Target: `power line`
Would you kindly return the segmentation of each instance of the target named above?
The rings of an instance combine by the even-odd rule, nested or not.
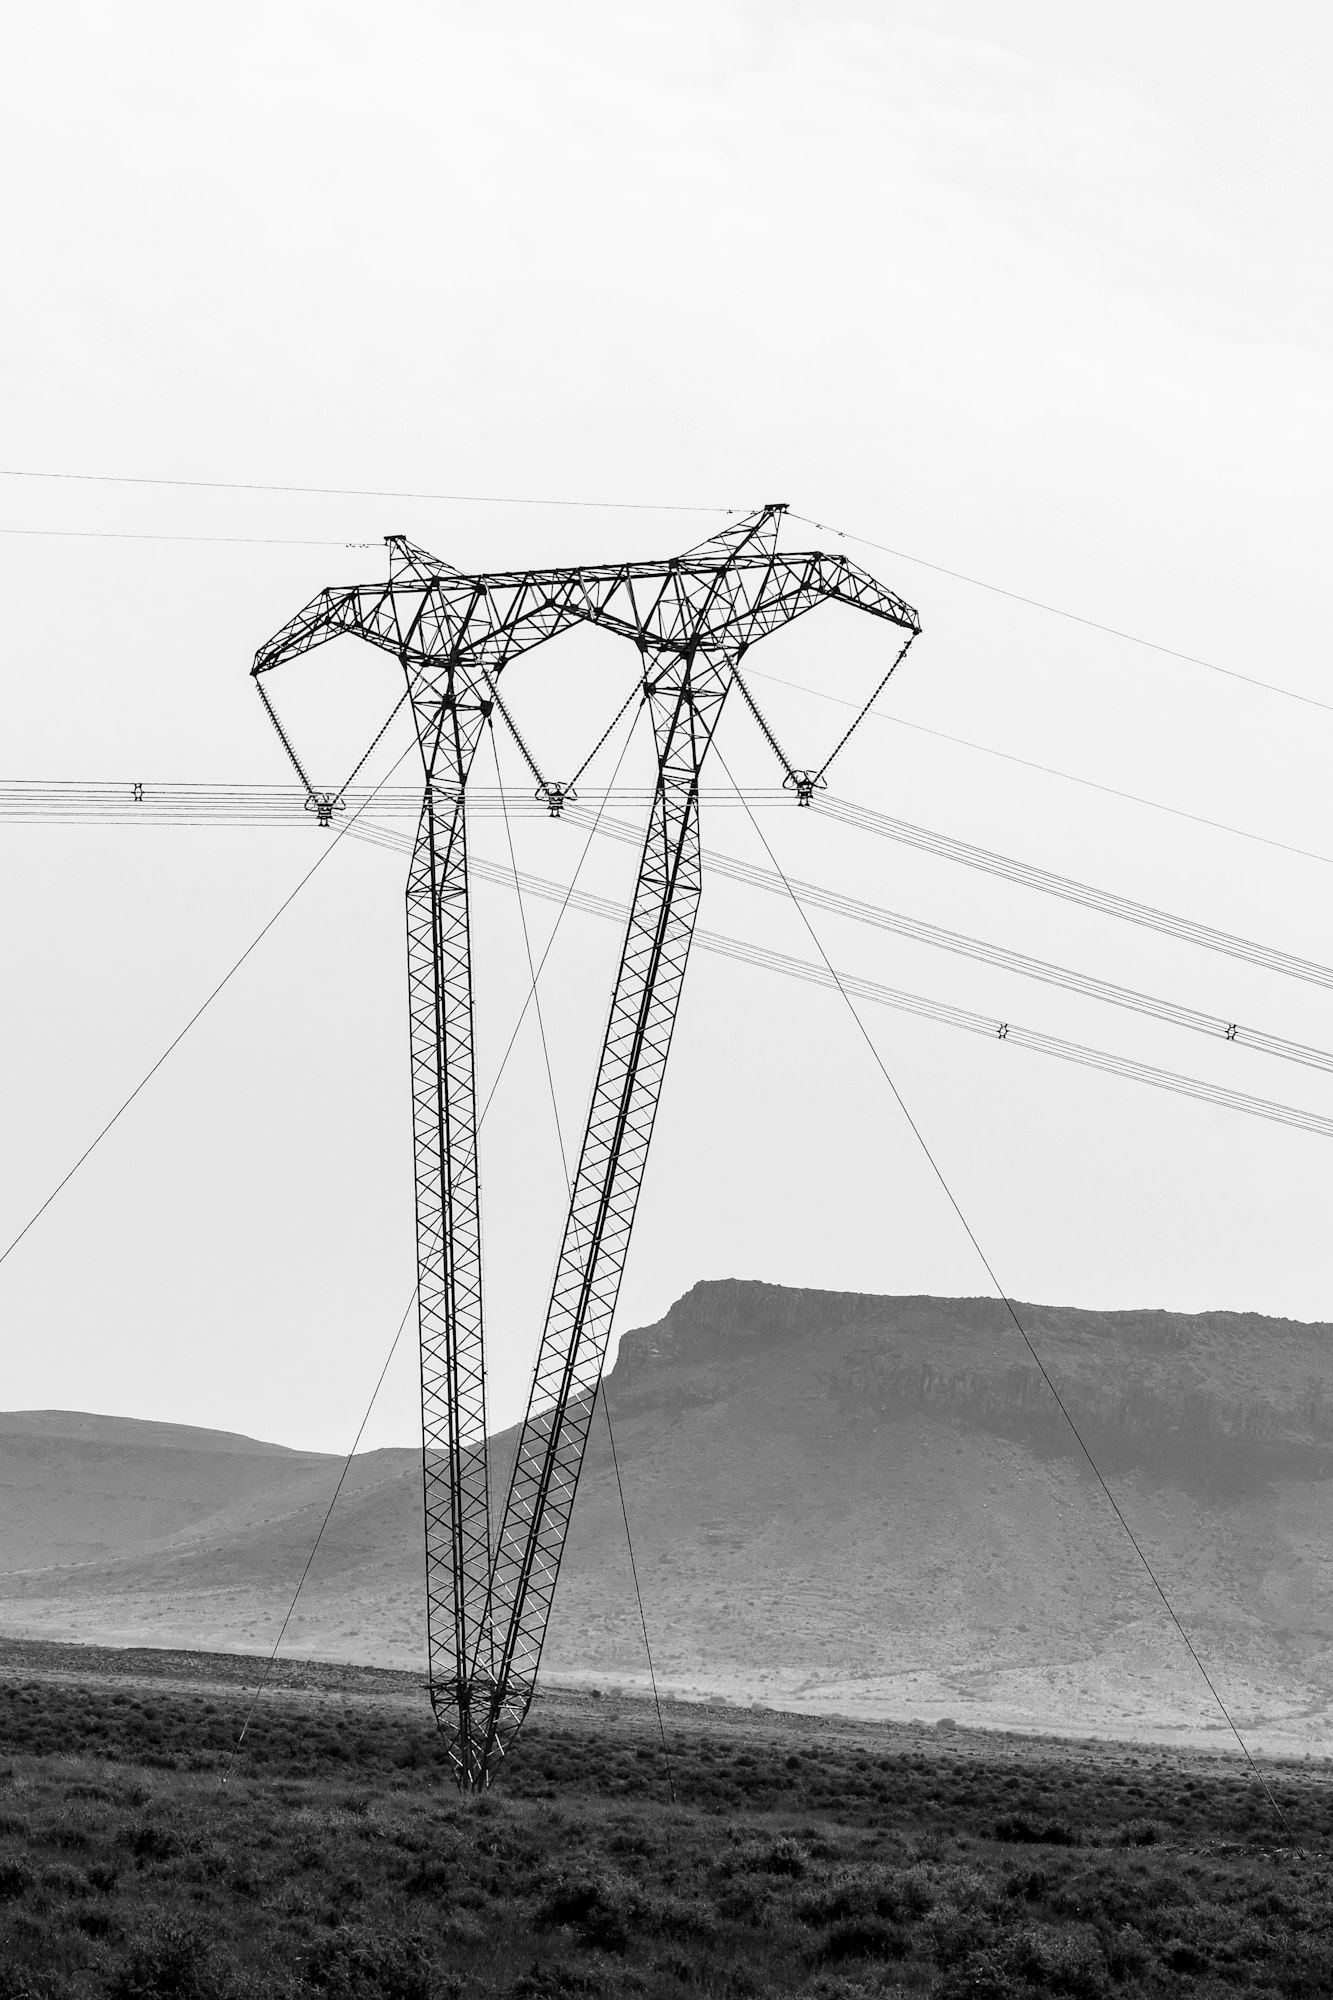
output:
[[[1267,971],[1333,989],[1333,968],[1156,908],[1039,867],[826,794],[817,794],[812,802],[813,809],[832,820],[1037,891],[1205,949],[1251,963]]]
[[[137,786],[105,781],[0,781],[0,820],[192,818],[200,824],[237,815],[244,804],[276,823],[308,810],[308,797],[300,788],[265,785],[206,786],[168,783]],[[1157,800],[871,707],[867,712],[870,719],[927,736],[1106,796],[1325,866],[1333,866],[1332,856]],[[750,676],[846,709],[858,704],[833,693],[751,668]],[[782,788],[742,786],[742,796],[768,803],[793,803],[790,791]],[[494,794],[480,787],[468,793],[470,809],[483,812],[499,809]],[[736,805],[733,795],[724,789],[706,787],[702,794],[712,811]],[[520,813],[549,813],[546,801],[520,796],[509,808]],[[394,796],[394,809],[418,811],[420,794],[413,790]],[[613,801],[622,805],[641,805],[651,795],[639,787]],[[345,786],[340,795],[349,806],[355,797]]]
[[[938,1183],[1053,1398],[1169,1616],[1280,1823],[1290,1831],[1286,1819],[1148,1557],[1097,1464],[1073,1416],[1048,1371],[1006,1291],[878,1049],[827,956],[809,916],[792,891],[791,897],[832,984],[837,988],[858,1031]],[[781,876],[782,868],[753,813],[750,821],[775,871]],[[731,775],[719,749],[716,753],[726,775]]]
[[[872,705],[865,711],[869,719],[922,734],[1022,768],[1215,831],[1325,865],[1333,866],[1333,856],[1314,851],[1141,795],[1076,774],[877,709]],[[842,707],[854,708],[856,703],[825,691],[751,668],[751,676]]]
[[[897,912],[799,879],[790,882],[761,866],[708,850],[703,857],[709,872],[779,896],[792,889],[802,903],[890,933],[1113,1006],[1314,1069],[1333,1072],[1333,1053],[1245,1026],[1237,1021],[1122,986]],[[641,836],[626,823],[603,817],[599,829],[605,835],[637,845]],[[587,816],[575,810],[568,815],[578,824],[585,824]]]
[[[713,504],[590,499],[577,497],[428,492],[408,489],[371,489],[272,482],[211,480],[43,470],[28,468],[0,468],[0,478],[167,489],[410,501],[422,503],[511,506],[582,510],[737,515],[744,509]],[[1332,704],[1089,617],[791,510],[789,518],[847,540],[1103,634],[1303,704],[1333,713]],[[2,534],[185,542],[250,543],[290,546],[371,547],[374,543],[295,538],[183,535],[13,528],[0,528]]]
[[[0,823],[169,823],[187,825],[307,826],[310,822],[308,795],[295,786],[0,781]],[[1333,968],[1238,935],[1226,933],[988,850],[982,849],[824,793],[812,802],[827,817],[1092,909],[1286,976],[1333,987]],[[1086,979],[1081,975],[941,930],[929,938],[915,921],[804,883],[801,891],[848,915],[1020,971],[1105,998],[1168,1018],[1193,1017],[1180,1023],[1323,1068],[1322,1053],[1247,1029],[1232,1035],[1234,1023],[1139,994]],[[546,799],[477,786],[469,791],[470,813],[549,818]],[[383,786],[375,793],[346,791],[343,802],[354,819],[374,796],[378,813],[419,815],[420,790]],[[652,794],[643,788],[612,785],[597,793],[599,830],[621,839],[639,840],[638,832],[603,817],[608,807],[631,809],[648,804]],[[782,787],[741,787],[738,794],[704,791],[705,803],[792,807],[792,795]],[[710,865],[771,890],[761,869],[710,853]],[[570,801],[563,816],[580,825],[590,824],[589,808]]]
[[[1327,1052],[1173,1002],[1115,986],[1080,973],[930,925],[802,882],[797,893],[819,907],[948,950],[1089,997],[1309,1067],[1326,1070],[1331,1063]],[[1327,1124],[1319,1114],[1262,1098],[1024,1028],[1021,1024],[983,1015],[871,981],[855,981],[859,996],[990,1039],[1002,1039],[1027,1049],[1226,1108],[1323,1135]],[[200,813],[203,823],[232,819],[234,812],[266,822],[274,797],[279,798],[278,821],[305,824],[304,795],[297,788],[177,788],[169,801],[169,816]],[[700,948],[793,977],[811,978],[814,970],[795,961],[780,962],[782,957],[716,934],[699,934]],[[618,906],[534,877],[523,878],[529,893],[570,900],[575,907],[623,920],[624,911]],[[358,838],[399,853],[409,845],[399,835],[359,818],[375,794],[368,791],[339,832],[355,827]],[[709,866],[772,892],[782,888],[750,864],[740,864],[728,857],[709,854]],[[106,802],[107,815],[119,818],[155,809],[152,791],[146,786],[144,802],[130,801],[130,787],[114,787],[114,797]],[[1232,953],[1272,970],[1287,971],[1288,964],[1275,964],[1268,949],[1246,940],[1230,939]],[[151,1077],[151,1070],[67,1175],[67,1182]],[[396,810],[419,803],[419,794],[409,788],[401,793],[391,792],[386,784],[382,789],[384,801]],[[617,804],[639,803],[646,796],[637,789],[619,790],[612,784],[603,795],[603,804],[614,797]],[[503,791],[497,790],[488,797],[479,787],[475,804],[483,810],[505,810]],[[95,803],[88,800],[88,787],[71,787],[79,801],[77,815],[104,816]],[[755,792],[760,803],[790,803],[789,798],[776,788]],[[1310,966],[1303,977],[1318,976],[1317,984],[1333,984],[1333,969]],[[6,813],[6,799],[17,789],[31,798],[31,788],[0,788],[0,817],[29,815]],[[629,830],[603,820],[598,830],[625,839]],[[0,1258],[1,1263],[42,1213],[40,1208]],[[1177,919],[1179,926],[1191,925],[1187,941],[1199,943],[1198,927]],[[822,800],[825,809],[839,816],[843,802]],[[545,807],[523,799],[518,804],[546,815]],[[1123,916],[1139,907],[1125,904],[1108,913]],[[580,810],[567,807],[568,817],[579,824]],[[487,863],[474,860],[478,874],[485,878]],[[63,1180],[48,1198],[45,1208],[65,1184]],[[543,965],[554,941],[554,932],[543,956]],[[738,797],[744,806],[747,798],[742,790]],[[1088,891],[1081,901],[1101,892]],[[168,1048],[157,1066],[172,1052]],[[1291,961],[1304,967],[1310,962]],[[497,1074],[490,1096],[500,1079]],[[960,858],[952,851],[947,858]]]
[[[975,587],[1139,647],[1293,701],[1333,713],[1333,704],[1152,640],[1092,618],[978,578],[876,541],[793,512],[791,518],[859,545],[876,550]]]
[[[737,514],[741,509],[696,503],[678,503],[415,491],[407,489],[372,489],[246,481],[232,481],[0,468],[0,478],[193,490],[375,499],[397,499],[428,503],[471,504],[624,511]]]
[[[1333,1118],[1301,1107],[1258,1097],[1201,1079],[1026,1028],[1009,1019],[979,1013],[844,971],[835,976],[841,989],[861,999],[979,1036],[1222,1108],[1308,1132],[1315,1136],[1333,1138]],[[779,951],[701,928],[694,935],[695,949],[819,986],[831,983],[821,966]],[[611,898],[524,873],[519,878],[522,891],[578,911],[623,924],[629,911]],[[400,836],[364,823],[356,828],[356,836],[400,854],[405,848]],[[507,887],[512,883],[509,871],[475,856],[468,863],[478,879]]]
[[[1212,1105],[1325,1137],[1333,1137],[1333,1118],[1298,1106],[1264,1098],[1025,1027],[1013,1020],[980,1013],[843,971],[836,975],[840,987],[858,998],[981,1037]],[[820,965],[724,934],[699,929],[693,941],[696,949],[783,976],[821,985],[830,983]],[[629,911],[614,899],[523,872],[518,878],[521,892],[556,902],[586,914],[623,924]],[[407,852],[408,844],[401,835],[368,822],[360,822],[354,836],[395,853]],[[513,875],[498,865],[474,855],[468,863],[477,879],[509,887]],[[801,896],[800,884],[787,891]],[[1310,1050],[1308,1055],[1323,1057],[1325,1052]]]
[[[346,550],[379,547],[377,542],[267,536],[248,536],[162,532],[58,529],[0,526],[0,535],[15,537],[68,539],[107,539],[161,543],[193,543],[337,548]]]
[[[566,497],[424,492],[405,489],[369,489],[247,481],[226,481],[0,468],[0,478],[148,487],[160,489],[235,492],[368,499],[400,499],[423,503],[515,506],[660,513],[722,514],[731,518],[743,510],[707,504],[601,500]],[[793,511],[790,518],[863,547],[867,547],[1133,645],[1302,704],[1333,713],[1333,704],[1044,601]],[[355,548],[369,548],[378,544],[323,538],[267,537],[27,528],[0,527],[2,535],[41,538],[108,539],[157,542]]]
[[[195,826],[243,824],[309,827],[313,816],[308,793],[302,786],[281,784],[83,780],[0,780],[0,823],[118,823],[130,825],[163,822]],[[477,785],[468,786],[469,816],[551,817],[547,794]],[[386,786],[374,791],[377,816],[420,818],[422,792],[420,786]],[[650,787],[608,785],[588,794],[609,807],[632,809],[646,807],[653,795]],[[372,793],[349,782],[338,792],[332,825],[362,810]],[[754,786],[745,793],[756,805],[794,807],[792,792],[780,786]],[[702,787],[701,800],[711,809],[735,808],[734,796],[721,788]],[[630,705],[628,701],[614,718],[613,727]],[[566,789],[566,802],[576,803]],[[641,698],[637,686],[631,699]]]
[[[341,840],[355,827],[357,819],[374,797],[373,791],[364,805],[338,830],[333,839],[230,967],[44,1200],[0,1254],[0,1264],[4,1263],[178,1047],[329,857]],[[410,744],[386,775],[384,782],[396,771],[414,746]]]
[[[357,833],[360,815],[384,787],[414,746],[409,745],[391,768],[379,785],[369,792],[365,800],[346,822],[279,908],[256,936],[168,1047],[158,1059],[42,1204],[0,1256],[0,1264],[4,1261],[45,1211],[57,1198],[78,1170],[140,1093],[151,1078],[185,1037],[264,937],[328,858],[333,849],[344,836]],[[340,1474],[269,1656],[223,1775],[222,1784],[227,1783],[255,1713],[260,1698],[269,1680],[275,1660],[318,1551],[344,1484],[353,1459],[358,1448],[417,1296],[417,1288],[414,1286],[352,1444],[342,1467]],[[492,1088],[492,1096],[502,1076],[514,1044],[512,1037]],[[484,1109],[477,1126],[479,1131],[486,1115]],[[554,1086],[552,1081],[552,1102],[555,1109]],[[658,1708],[659,1726],[661,1726],[660,1702]],[[634,1560],[631,1545],[630,1558],[632,1567]],[[672,1799],[676,1798],[672,1779]],[[640,1614],[642,1620],[643,1608],[640,1598]],[[559,1137],[558,1110],[557,1112],[557,1134]],[[526,921],[524,917],[524,932],[526,941]],[[668,1756],[668,1774],[670,1779],[670,1764]],[[624,1498],[622,1489],[622,1511],[624,1507]],[[626,1527],[628,1535],[628,1518],[626,1514]],[[636,1592],[638,1587],[636,1572],[635,1579]],[[650,1656],[649,1663],[651,1676],[652,1665]],[[545,1048],[545,1037],[543,1028],[543,1045]],[[617,1479],[619,1483],[619,1471],[617,1465]],[[665,1735],[662,1737],[665,1752]],[[548,1054],[548,1075],[550,1074]],[[534,974],[534,994],[536,980]],[[563,1139],[561,1149],[563,1159]]]
[[[1024,1049],[1221,1108],[1261,1118],[1322,1137],[1333,1138],[1333,1118],[1275,1100],[1270,1100],[1024,1027],[1011,1020],[981,1014],[841,971],[836,983],[855,996],[1002,1044]],[[696,942],[702,950],[816,984],[827,984],[819,967],[776,951],[712,933],[698,932]]]

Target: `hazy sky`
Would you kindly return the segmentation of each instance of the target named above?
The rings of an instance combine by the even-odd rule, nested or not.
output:
[[[772,499],[905,552],[849,551],[920,608],[925,634],[836,774],[846,797],[1331,963],[1333,869],[906,729],[913,722],[1333,857],[1327,776],[1333,717],[950,580],[917,556],[1332,702],[1326,588],[1333,397],[1330,339],[1330,16],[1312,6],[839,4],[298,6],[43,6],[10,21],[0,136],[4,468],[721,509]],[[413,1282],[400,860],[346,841],[0,1273],[5,1407],[77,1407],[205,1423],[335,1449],[348,1444]],[[381,574],[380,536],[402,530],[462,567],[670,552],[707,534],[718,514],[211,492],[0,477],[6,605],[0,776],[15,778],[282,780],[286,769],[247,679],[254,649],[323,583]],[[1333,1320],[1331,1143],[871,1009],[866,1022],[1006,1287],[1053,1303],[1243,1307]],[[692,967],[617,1324],[642,1324],[700,1277],[732,1275],[873,1291],[982,1292],[986,1279],[837,997],[697,956]],[[0,1240],[8,1240],[317,855],[318,832],[4,826]],[[1333,1048],[1326,996],[789,812],[764,821],[783,866],[907,911],[1279,1033]],[[822,918],[828,951],[851,971],[1333,1115],[1330,1079]],[[484,1139],[496,1416],[512,1416],[537,1335],[562,1219],[558,1161],[536,1039],[525,1034]],[[589,638],[515,671],[512,692],[554,768],[569,770],[631,684],[633,661]],[[617,946],[609,927],[571,916],[551,960],[547,1012],[565,1127],[580,1128]],[[871,684],[887,635],[829,612],[768,643],[755,668],[847,699]],[[353,761],[392,682],[382,659],[314,663],[290,683],[308,738]],[[527,976],[513,898],[477,890],[482,1072],[493,1075]],[[810,942],[791,907],[714,883],[702,921],[806,957]],[[816,752],[845,711],[765,683],[783,732]],[[413,1354],[403,1342],[370,1435],[405,1442],[415,1429]],[[573,829],[532,820],[517,830],[524,866],[567,875],[582,843]],[[724,723],[722,753],[747,782],[769,782],[765,749],[739,710]],[[705,836],[719,851],[764,859],[743,813],[715,812]],[[615,849],[590,879],[624,888],[633,855]],[[503,828],[484,821],[477,844],[503,859]],[[833,540],[793,521],[790,546]]]

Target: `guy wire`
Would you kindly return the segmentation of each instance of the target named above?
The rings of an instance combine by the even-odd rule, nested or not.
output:
[[[604,1377],[599,1382],[600,1399],[605,1419],[627,1540],[627,1546],[645,1646],[645,1650],[672,1804],[678,1803],[673,1770],[665,1729],[663,1713],[651,1651],[643,1599],[638,1576],[624,1491]]]
[[[808,915],[789,886],[789,893],[832,982],[846,1005],[874,1061],[1007,1312],[1058,1407],[1153,1586],[1279,1822],[1290,1835],[1292,1829],[1140,1543],[1097,1464],[1073,1416],[1057,1388],[909,1108],[822,945]],[[777,874],[787,879],[753,812],[745,802],[746,813]],[[734,790],[736,783],[719,749],[714,745],[715,754]]]
[[[535,966],[508,810],[505,798],[493,717],[489,721],[490,744],[501,798],[503,818],[530,982],[530,993],[535,1010],[543,1056],[563,1177],[568,1197],[571,1190],[568,1160],[565,1148],[551,1061],[538,988],[538,974]]]
[[[267,1661],[221,1781],[224,1786],[228,1781],[259,1701],[270,1676],[275,1660],[342,1488],[386,1375],[417,1297],[417,1285],[412,1291],[353,1442],[345,1460],[336,1485],[278,1634]]]
[[[216,999],[349,832],[416,745],[410,744],[357,810],[340,826],[327,846],[159,1056],[0,1255],[1,1265],[55,1200]]]
[[[537,994],[537,985],[553,946],[599,826],[607,801],[633,737],[633,722],[620,751],[609,783],[598,808],[548,940],[513,1029],[498,1071],[486,1098],[478,1123],[479,1128],[491,1105],[504,1070],[528,1009]]]
[[[522,889],[503,786],[493,723],[490,736],[501,798],[515,892],[517,900],[531,982],[531,996],[537,1018],[567,1198],[572,1199],[573,1190],[538,987],[539,970],[534,967]],[[653,1660],[625,1495],[604,1378],[599,1380],[600,1400],[606,1424],[625,1531],[632,1576],[672,1804],[677,1804],[677,1794]],[[580,769],[580,776],[628,706],[627,700]]]
[[[1004,598],[1175,660],[1194,665],[1265,692],[1333,713],[1333,703],[1242,672],[1086,616],[897,549],[883,543],[794,512],[789,517],[857,544],[882,552]]]

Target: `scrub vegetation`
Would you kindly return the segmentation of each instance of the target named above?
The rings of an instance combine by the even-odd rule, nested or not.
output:
[[[245,2000],[444,2000],[450,1996],[927,1995],[984,2000],[1036,1995],[1324,1995],[1333,1990],[1333,1788],[1322,1762],[1264,1766],[1286,1826],[1236,1757],[1119,1745],[1065,1744],[939,1727],[887,1727],[673,1703],[666,1716],[677,1801],[673,1805],[652,1707],[617,1693],[545,1696],[489,1796],[465,1801],[450,1786],[423,1694],[408,1677],[349,1668],[285,1667],[266,1693],[227,1783],[222,1781],[257,1674],[254,1661],[7,1643],[0,1652],[0,2000]]]

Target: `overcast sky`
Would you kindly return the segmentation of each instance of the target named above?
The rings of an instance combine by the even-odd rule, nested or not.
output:
[[[5,602],[0,777],[282,781],[287,771],[247,678],[255,648],[324,583],[381,575],[380,536],[402,530],[462,567],[672,552],[768,498],[902,552],[848,551],[920,608],[924,635],[835,773],[846,797],[1330,964],[1333,862],[1305,859],[924,734],[931,729],[1329,857],[1333,716],[965,585],[932,562],[1332,703],[1326,592],[1331,432],[1329,13],[1318,6],[846,4],[266,5],[223,8],[44,6],[10,20],[0,137],[4,468],[658,506],[663,510],[324,497],[0,477]],[[400,858],[344,843],[0,1272],[5,1407],[76,1407],[200,1423],[345,1449],[412,1288],[413,1256]],[[1006,1288],[1051,1303],[1243,1308],[1333,1320],[1333,1143],[868,1009],[875,1040]],[[643,1324],[699,1278],[737,1275],[837,1289],[981,1293],[986,1278],[837,997],[695,956],[617,1322]],[[319,832],[2,825],[0,1240],[7,1242],[318,855]],[[1327,996],[787,811],[763,822],[783,866],[918,915],[1282,1034],[1333,1048]],[[823,918],[826,948],[849,971],[1331,1115],[1330,1079]],[[562,1220],[559,1160],[532,1027],[505,1074],[484,1139],[495,1415],[512,1417],[537,1336]],[[512,694],[552,767],[569,771],[631,685],[633,659],[587,638],[515,670]],[[617,945],[609,926],[569,916],[542,983],[568,1140],[581,1126]],[[370,657],[302,668],[289,693],[331,780],[363,747],[393,676]],[[886,664],[884,630],[829,611],[766,643],[756,670],[849,700]],[[513,897],[477,889],[481,1067],[492,1077],[527,979]],[[702,922],[807,957],[810,942],[791,907],[714,882]],[[846,710],[766,681],[779,729],[815,761]],[[404,1340],[369,1435],[406,1443],[415,1427],[413,1351]],[[581,838],[537,819],[516,830],[525,867],[567,877]],[[738,711],[720,741],[738,778],[770,782],[764,746]],[[719,852],[764,859],[745,814],[715,811],[705,837]],[[593,862],[593,885],[625,889],[632,853]],[[787,545],[844,546],[793,520]],[[482,822],[479,850],[502,860],[503,827]]]

